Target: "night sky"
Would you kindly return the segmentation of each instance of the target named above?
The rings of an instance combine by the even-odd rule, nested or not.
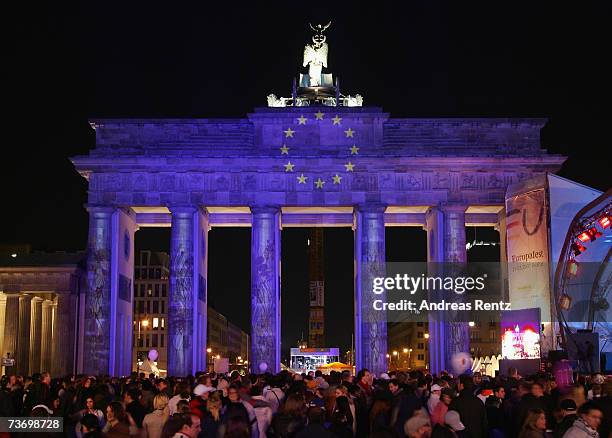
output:
[[[363,94],[366,105],[378,105],[396,117],[475,116],[536,116],[550,119],[542,133],[543,148],[569,157],[560,175],[605,191],[610,185],[609,95],[609,10],[595,2],[564,5],[545,2],[510,2],[497,7],[494,2],[371,2],[362,7],[353,2],[334,2],[331,8],[314,7],[308,2],[287,2],[274,7],[268,3],[202,2],[192,6],[127,2],[83,2],[75,6],[62,1],[37,7],[24,3],[6,19],[9,33],[4,100],[5,117],[0,178],[2,192],[0,243],[31,243],[35,250],[79,250],[87,246],[86,183],[74,170],[67,157],[87,153],[94,145],[94,135],[86,120],[96,117],[243,117],[255,107],[265,105],[266,94],[289,95],[292,77],[298,74],[304,44],[310,41],[309,23],[334,21],[327,33],[329,48],[329,70],[341,79],[342,92]],[[248,327],[249,229],[211,231],[210,300],[239,325]],[[329,340],[345,348],[352,306],[352,237],[349,230],[326,230],[326,264]],[[306,230],[283,231],[283,311],[292,317],[283,319],[284,346],[306,329]],[[389,258],[403,258],[407,247],[423,257],[425,241],[418,230],[389,230]],[[167,237],[163,231],[137,237],[137,245],[167,247]],[[247,297],[237,306],[231,307],[222,297]],[[228,274],[232,279],[229,285],[224,283]]]

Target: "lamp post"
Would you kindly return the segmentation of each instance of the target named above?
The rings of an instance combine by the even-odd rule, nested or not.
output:
[[[403,348],[403,351],[404,355],[408,353],[409,353],[409,352],[408,348]],[[407,367],[408,368],[410,368],[409,363],[409,362],[408,360]],[[404,363],[406,363],[405,360],[404,358]]]
[[[411,354],[413,350],[411,347],[409,350],[408,348],[408,368],[411,369]]]
[[[394,350],[392,353],[393,357],[394,356],[396,360],[396,369],[400,368],[399,367],[399,362],[398,351]]]
[[[148,327],[149,322],[147,318],[138,321],[138,341],[142,340],[141,339],[141,327],[144,328]],[[137,345],[137,358],[136,356],[137,364],[137,373],[140,374],[140,367],[142,362],[141,362],[139,357],[138,352],[139,345]],[[139,344],[140,342],[136,343]]]
[[[208,347],[206,350],[207,356],[206,354],[206,359],[207,369],[210,373],[210,366],[211,358],[210,353],[212,353],[212,348]]]

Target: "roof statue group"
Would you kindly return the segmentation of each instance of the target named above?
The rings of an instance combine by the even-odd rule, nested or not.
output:
[[[274,94],[267,95],[268,107],[307,106],[316,105],[357,107],[362,106],[363,98],[359,93],[354,96],[340,94],[339,81],[337,76],[334,83],[332,73],[323,73],[323,68],[327,68],[328,47],[324,33],[330,27],[331,21],[325,25],[309,25],[315,33],[312,37],[312,44],[307,44],[304,48],[303,67],[308,66],[308,74],[300,74],[299,83],[294,79],[291,98],[278,97]]]

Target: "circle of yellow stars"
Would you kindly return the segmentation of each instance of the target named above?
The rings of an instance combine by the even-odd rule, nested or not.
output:
[[[326,181],[319,176],[314,182],[315,188],[318,189],[323,189]],[[285,172],[294,172],[295,164],[289,160],[282,166],[285,168]],[[309,177],[300,172],[300,175],[296,177],[298,184],[306,184]],[[345,165],[344,163],[345,172],[353,172],[355,167],[356,166],[349,159]],[[335,115],[331,120],[333,126],[341,127],[342,117]],[[290,127],[283,131],[285,138],[294,138],[295,131]],[[354,144],[349,148],[350,156],[354,156],[358,155],[360,148]],[[337,173],[331,177],[333,185],[340,184],[343,177]],[[348,127],[344,132],[346,138],[354,138],[355,132],[352,128]],[[323,121],[326,114],[320,111],[314,113],[315,121]],[[300,118],[296,118],[298,125],[306,125],[309,119],[303,115],[300,115]],[[281,155],[289,155],[290,148],[285,143],[280,147]]]

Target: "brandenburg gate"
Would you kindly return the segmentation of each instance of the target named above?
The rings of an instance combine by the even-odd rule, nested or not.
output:
[[[356,366],[379,373],[386,369],[386,320],[372,310],[371,270],[362,270],[362,265],[385,263],[385,226],[421,226],[428,232],[428,261],[466,261],[465,226],[498,226],[504,243],[504,196],[508,184],[558,169],[564,158],[547,154],[540,146],[540,130],[546,120],[537,119],[397,119],[375,107],[260,107],[243,119],[197,119],[95,120],[96,146],[89,155],[72,158],[75,166],[89,184],[87,209],[89,213],[88,282],[85,309],[85,336],[82,344],[84,373],[129,374],[131,365],[134,234],[139,227],[171,227],[171,257],[168,359],[170,375],[186,375],[206,368],[207,232],[217,226],[251,227],[251,369],[280,371],[281,230],[286,227],[349,226],[354,232]],[[430,370],[444,370],[453,351],[466,351],[466,336],[449,336],[448,323],[431,323],[430,328]]]
[[[90,122],[96,131],[96,147],[87,155],[72,158],[77,171],[88,181],[89,232],[86,298],[84,316],[85,335],[77,349],[83,354],[84,373],[124,375],[131,371],[132,309],[134,262],[134,233],[140,227],[171,227],[169,308],[168,315],[168,374],[178,376],[205,369],[208,233],[211,227],[251,227],[251,346],[250,365],[253,372],[280,371],[281,270],[281,229],[288,227],[351,227],[354,233],[354,308],[356,369],[367,368],[378,374],[386,370],[387,336],[385,315],[373,308],[372,278],[385,270],[385,226],[414,226],[426,229],[428,262],[466,262],[465,226],[495,226],[500,230],[502,264],[505,256],[505,194],[507,185],[559,169],[565,158],[546,154],[539,142],[544,119],[447,118],[423,119],[392,118],[379,107],[364,107],[362,96],[341,95],[338,80],[321,70],[327,66],[327,45],[324,33],[328,26],[315,25],[312,43],[304,48],[304,65],[310,68],[294,82],[290,99],[268,95],[268,104],[240,119],[101,119]],[[454,353],[470,351],[467,324],[429,320],[430,371],[435,372],[447,368]]]

